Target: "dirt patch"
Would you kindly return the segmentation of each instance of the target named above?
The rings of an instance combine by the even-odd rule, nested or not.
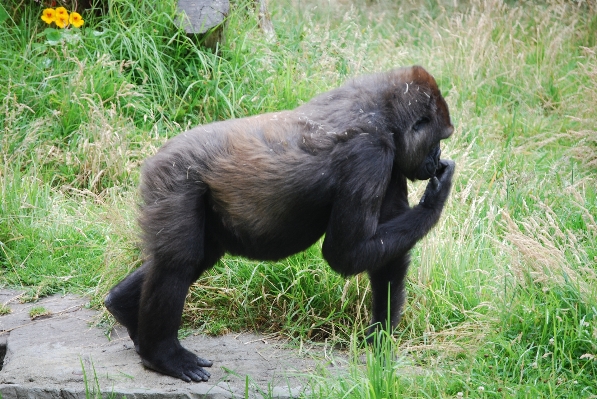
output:
[[[28,397],[47,398],[85,398],[86,389],[106,394],[115,393],[117,397],[169,398],[178,397],[223,399],[245,397],[246,392],[250,398],[292,398],[308,388],[308,376],[321,367],[326,368],[345,363],[343,357],[321,347],[295,349],[278,340],[254,334],[231,334],[219,337],[189,336],[183,340],[183,345],[200,356],[213,361],[215,365],[210,369],[211,379],[206,383],[188,383],[156,373],[143,367],[124,328],[118,326],[109,334],[94,325],[99,312],[88,308],[88,299],[76,296],[52,296],[32,304],[22,304],[18,301],[20,292],[0,289],[0,302],[11,308],[11,313],[0,317],[0,354],[5,353],[0,372],[0,393],[3,399]],[[45,308],[48,312],[44,317],[32,320],[28,311],[35,306]]]

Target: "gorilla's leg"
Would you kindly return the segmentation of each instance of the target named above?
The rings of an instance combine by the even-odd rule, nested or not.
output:
[[[407,253],[401,257],[397,258],[378,270],[368,272],[369,274],[372,293],[372,317],[371,324],[367,333],[367,341],[372,342],[374,338],[374,333],[380,329],[386,328],[389,323],[390,332],[396,328],[401,318],[401,310],[404,303],[404,282],[410,261],[410,255]]]
[[[372,321],[367,333],[367,341],[372,342],[374,338],[373,334],[380,329],[386,328],[389,316],[389,326],[392,330],[398,325],[401,315],[401,311],[404,301],[404,281],[410,262],[410,256],[407,252],[393,259],[382,267],[374,270],[368,270],[372,294]],[[410,210],[407,195],[407,181],[399,172],[393,171],[391,180],[382,203],[380,215],[380,224],[392,219]]]
[[[194,265],[178,263],[173,269],[165,265],[156,265],[148,274],[143,287],[143,292],[139,314],[139,353],[145,366],[159,372],[189,381],[207,381],[210,374],[201,368],[211,366],[212,362],[198,357],[193,353],[183,348],[177,337],[177,333],[180,326],[184,303],[189,287],[194,280],[192,274],[184,269],[195,269]]]
[[[145,366],[167,375],[173,376],[187,381],[207,381],[210,374],[202,368],[211,366],[212,362],[198,357],[193,353],[183,348],[176,335],[180,326],[185,299],[191,284],[207,269],[213,266],[223,254],[221,246],[212,239],[212,234],[206,235],[206,219],[204,198],[186,192],[188,198],[182,199],[186,195],[172,197],[173,203],[166,200],[145,207],[142,219],[146,232],[156,231],[145,238],[151,261],[145,274],[140,301],[138,321],[138,333],[139,353]],[[164,218],[164,212],[168,212],[168,217]]]
[[[135,345],[135,349],[139,352],[138,339],[137,333],[138,329],[138,316],[142,285],[149,266],[147,262],[129,275],[114,287],[110,291],[106,297],[104,303],[107,309],[115,318],[120,324],[126,327],[129,335]]]

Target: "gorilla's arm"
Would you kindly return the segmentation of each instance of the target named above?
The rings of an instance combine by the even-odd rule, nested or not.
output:
[[[392,253],[402,253],[409,250],[422,238],[427,234],[440,218],[445,202],[451,190],[451,183],[455,165],[453,161],[449,160],[441,160],[440,167],[437,172],[436,176],[430,179],[424,194],[420,203],[408,211],[386,222],[379,225],[377,233],[372,239],[373,241],[382,240],[390,246],[390,250],[385,251],[391,258]]]
[[[325,258],[333,269],[345,275],[357,274],[367,270],[374,271],[393,259],[406,253],[437,223],[451,188],[451,183],[455,165],[453,161],[441,160],[436,176],[431,179],[420,204],[410,209],[398,212],[396,216],[379,224],[379,208],[375,196],[368,201],[364,195],[353,197],[339,197],[334,204],[330,221],[322,249]]]

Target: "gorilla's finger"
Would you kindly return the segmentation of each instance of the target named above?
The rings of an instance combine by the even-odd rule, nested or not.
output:
[[[197,357],[197,364],[202,367],[211,367],[213,364],[213,362],[202,358],[201,357]]]

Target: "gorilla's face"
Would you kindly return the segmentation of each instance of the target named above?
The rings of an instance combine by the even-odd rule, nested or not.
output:
[[[440,141],[451,136],[454,130],[451,122],[447,105],[440,92],[434,79],[428,74],[417,74],[417,69],[413,69],[409,76],[405,76],[397,83],[392,96],[393,103],[390,108],[395,116],[395,125],[394,137],[396,145],[396,154],[395,163],[399,170],[410,180],[426,180],[435,176],[439,163],[441,153]]]

